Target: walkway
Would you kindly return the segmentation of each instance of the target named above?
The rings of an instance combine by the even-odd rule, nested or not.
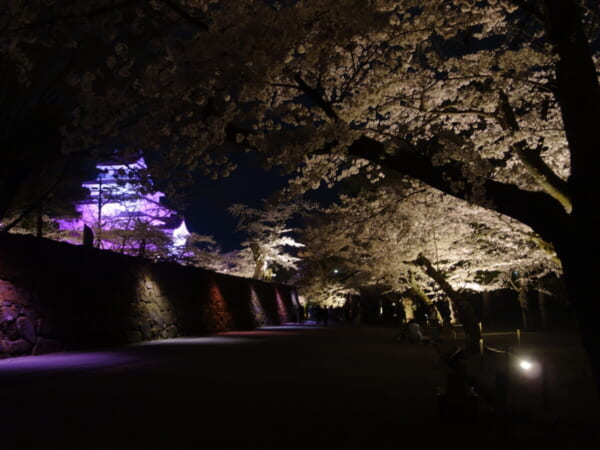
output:
[[[65,353],[0,361],[0,422],[3,450],[22,449],[38,445],[45,449],[132,449],[303,448],[307,447],[397,449],[416,437],[422,442],[421,448],[433,448],[442,443],[458,442],[462,448],[503,448],[512,434],[489,417],[470,423],[447,423],[438,416],[435,388],[445,384],[446,369],[431,346],[395,343],[393,330],[363,326],[358,328],[335,324],[325,328],[306,325],[267,328],[250,332],[231,332],[208,337],[176,339],[89,353]]]

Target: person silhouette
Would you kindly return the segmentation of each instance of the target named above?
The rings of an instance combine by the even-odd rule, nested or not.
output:
[[[408,342],[412,343],[416,343],[421,342],[423,338],[420,326],[415,319],[411,319],[408,323],[406,331],[406,335]]]
[[[297,312],[298,319],[297,322],[301,324],[302,323],[304,322],[304,308],[302,305],[298,305]]]
[[[320,325],[322,321],[322,308],[320,305],[316,305],[314,309],[314,313],[316,325]]]

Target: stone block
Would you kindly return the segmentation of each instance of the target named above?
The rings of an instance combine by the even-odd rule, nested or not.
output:
[[[5,337],[9,340],[16,340],[21,337],[15,320],[8,321],[0,321],[0,329]]]
[[[164,321],[163,316],[159,308],[156,304],[152,303],[153,304],[148,304],[146,307],[150,320],[158,324],[163,322]]]
[[[151,340],[155,338],[156,337],[153,332],[152,326],[147,322],[149,321],[143,321],[139,323],[139,325],[143,340]]]
[[[178,336],[179,335],[179,331],[177,327],[175,325],[171,325],[167,327],[166,332],[166,337],[169,338],[174,338]]]
[[[30,302],[24,292],[9,281],[4,280],[0,280],[0,301],[7,301],[16,304],[26,305],[30,305]]]
[[[20,315],[22,315],[31,320],[31,322],[35,324],[35,321],[37,317],[37,315],[33,308],[31,306],[27,305],[28,306],[19,306],[18,308]]]
[[[4,341],[4,348],[6,352],[14,356],[28,354],[32,351],[33,345],[29,342],[23,339],[20,339],[12,341]]]
[[[61,350],[61,346],[60,342],[56,340],[39,337],[32,351],[32,355],[38,355],[57,352]]]
[[[157,299],[156,303],[155,303],[161,314],[164,315],[170,312],[169,311],[168,305],[165,301],[164,298],[160,297],[162,298]]]
[[[36,337],[35,326],[31,320],[21,315],[16,321],[17,328],[21,337],[25,339],[32,344],[36,344]]]
[[[13,304],[9,304],[8,302],[3,302],[5,303],[0,302],[0,322],[9,322],[15,320],[19,314],[17,306]]]

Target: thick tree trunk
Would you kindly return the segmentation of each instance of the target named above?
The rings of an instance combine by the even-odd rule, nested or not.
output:
[[[598,271],[591,271],[595,264],[589,263],[589,269],[583,269],[586,263],[584,260],[580,260],[576,255],[572,261],[569,256],[560,256],[563,263],[567,293],[570,301],[574,306],[578,329],[580,333],[583,345],[588,355],[596,385],[600,392],[600,346],[597,344],[598,340],[598,319],[600,311],[598,295],[599,286],[596,280],[598,275]]]
[[[585,349],[588,353],[597,386],[600,390],[600,347],[597,343],[597,321],[600,311],[600,296],[596,280],[600,267],[597,256],[600,252],[600,241],[597,237],[600,227],[600,209],[597,202],[600,197],[600,180],[598,176],[598,153],[600,149],[600,135],[597,129],[600,118],[600,86],[587,39],[583,31],[577,3],[573,0],[544,0],[547,32],[559,58],[556,66],[557,92],[571,155],[571,175],[569,181],[572,192],[573,206],[568,233],[561,242],[554,242],[563,265],[569,298],[575,308]]]
[[[424,304],[427,309],[429,316],[437,321],[440,325],[444,325],[444,320],[443,316],[436,306],[423,290],[415,279],[413,274],[411,272],[411,282],[410,282],[413,295],[417,298]]]
[[[452,288],[452,287],[446,280],[443,274],[433,267],[432,263],[424,256],[420,254],[415,263],[422,267],[426,274],[436,282],[453,303],[458,313],[458,317],[462,324],[464,329],[466,342],[465,343],[467,351],[471,352],[475,352],[479,351],[479,342],[481,338],[480,330],[475,312],[472,306],[466,298]]]
[[[413,304],[413,300],[407,297],[406,297],[402,299],[402,304],[404,315],[404,322],[407,323],[411,320],[415,318],[414,315]]]
[[[444,166],[435,166],[429,158],[414,148],[398,148],[394,155],[388,155],[383,144],[369,137],[363,136],[355,141],[348,149],[349,153],[354,156],[363,158],[395,171],[416,179],[447,194],[471,203],[475,201],[480,206],[490,209],[490,203],[471,195],[471,186],[465,178],[459,167],[450,165]],[[547,242],[553,242],[565,235],[568,225],[568,215],[562,205],[544,192],[525,191],[512,184],[502,183],[489,179],[484,182],[485,190],[488,198],[493,200],[493,209],[498,212],[511,217],[531,227]],[[454,180],[460,180],[466,188],[457,191],[453,183]]]
[[[266,271],[266,265],[264,260],[264,256],[260,250],[260,248],[258,244],[254,242],[250,243],[250,248],[252,252],[255,263],[255,267],[254,271],[253,278],[261,280],[265,279]]]

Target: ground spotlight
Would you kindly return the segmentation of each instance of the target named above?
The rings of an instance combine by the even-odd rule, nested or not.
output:
[[[522,360],[521,360],[519,364],[519,365],[523,370],[528,371],[533,367],[532,363],[528,361]]]
[[[517,364],[519,368],[522,375],[527,378],[532,379],[540,377],[542,373],[542,364],[534,360],[518,358]]]

